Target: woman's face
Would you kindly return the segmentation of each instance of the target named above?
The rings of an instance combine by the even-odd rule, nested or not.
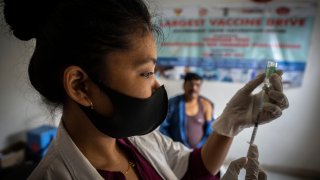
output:
[[[117,91],[130,96],[140,98],[146,98],[150,97],[153,91],[159,87],[158,83],[153,75],[155,68],[157,56],[157,52],[155,40],[152,33],[148,33],[148,34],[144,36],[138,35],[131,39],[132,47],[129,51],[116,52],[112,53],[107,57],[106,66],[106,74],[102,73],[103,79],[106,81],[102,82],[107,86]]]

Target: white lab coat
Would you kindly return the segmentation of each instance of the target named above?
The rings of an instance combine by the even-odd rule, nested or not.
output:
[[[103,180],[103,179],[94,167],[90,163],[86,157],[79,150],[65,129],[62,122],[60,123],[56,137],[52,142],[46,155],[28,178],[30,180],[44,179],[53,180],[65,180],[69,179],[88,180]],[[156,130],[146,135],[132,137],[128,138],[131,142],[138,150],[150,163],[162,178],[172,180],[177,179],[181,179],[187,170],[189,157],[192,150],[188,149],[180,143],[174,142],[169,138],[163,135]]]

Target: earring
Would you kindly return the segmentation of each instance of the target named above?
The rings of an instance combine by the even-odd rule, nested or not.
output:
[[[90,101],[90,107],[93,111],[94,107],[92,101]]]

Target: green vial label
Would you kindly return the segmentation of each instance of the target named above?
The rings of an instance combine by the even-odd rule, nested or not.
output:
[[[266,75],[264,82],[264,89],[269,88],[271,85],[269,81],[270,76],[274,73],[275,73],[277,66],[277,62],[276,62],[272,60],[271,60],[267,62],[267,65],[265,73]]]
[[[274,73],[275,73],[277,66],[277,62],[276,62],[272,60],[271,60],[267,62],[266,73],[265,71],[266,75],[266,78],[270,78],[270,76]]]
[[[274,72],[275,74],[276,68],[275,66],[270,66],[272,67],[267,67],[266,72],[266,77],[269,78],[270,78],[270,77]]]

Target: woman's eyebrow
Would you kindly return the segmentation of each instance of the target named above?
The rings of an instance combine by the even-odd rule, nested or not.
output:
[[[140,59],[134,62],[134,66],[136,67],[141,66],[143,65],[152,62],[150,63],[156,64],[157,60],[154,58],[147,58],[143,59]]]

